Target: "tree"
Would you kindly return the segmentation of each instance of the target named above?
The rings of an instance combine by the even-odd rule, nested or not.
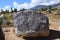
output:
[[[9,10],[4,11],[7,13],[9,13]]]
[[[17,10],[18,9],[14,8],[14,12],[17,12]]]
[[[24,7],[22,10],[25,11]]]
[[[49,5],[49,9],[52,9],[51,5],[50,7]]]
[[[5,10],[4,12],[2,8],[1,10],[1,14],[4,14],[5,12]]]
[[[13,14],[13,10],[11,6],[11,11]]]
[[[24,7],[23,9],[20,9],[20,11],[25,11]]]
[[[6,9],[5,12],[2,8],[1,10],[1,14],[9,13],[9,10]]]

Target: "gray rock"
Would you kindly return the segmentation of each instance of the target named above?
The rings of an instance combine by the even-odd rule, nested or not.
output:
[[[0,18],[0,25],[2,25],[4,19],[1,17]]]
[[[49,25],[49,22],[48,17],[44,14],[37,12],[26,11],[20,12],[22,11],[15,13],[14,20],[15,33],[18,34],[26,34],[30,35],[35,33],[38,32],[39,32],[46,27],[50,26]]]
[[[3,23],[4,26],[6,26],[10,25],[10,22],[8,20],[4,20]]]

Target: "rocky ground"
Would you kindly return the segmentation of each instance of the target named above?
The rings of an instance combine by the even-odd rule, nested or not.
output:
[[[4,29],[2,30],[6,32],[4,32],[5,36],[5,40],[60,40],[60,28],[59,30],[60,25],[60,21],[58,20],[51,20],[49,21],[50,23],[50,27],[49,25],[50,29],[50,33],[49,37],[43,38],[30,38],[24,39],[16,36],[13,31],[13,27],[5,28],[1,28]],[[4,30],[9,30],[7,31]]]

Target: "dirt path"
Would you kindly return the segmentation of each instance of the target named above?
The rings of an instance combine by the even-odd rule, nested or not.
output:
[[[13,32],[13,27],[9,27],[11,28],[7,28],[7,30],[11,30],[8,32],[4,32],[5,34],[5,40],[24,40],[24,39],[16,36]],[[4,29],[6,30],[6,28]]]
[[[50,29],[59,31],[60,23],[60,21],[58,20],[49,20],[50,25]]]

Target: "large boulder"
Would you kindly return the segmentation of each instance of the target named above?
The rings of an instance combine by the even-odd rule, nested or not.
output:
[[[24,12],[21,11],[19,12],[13,14],[15,14],[14,17],[14,23],[15,33],[18,35],[23,35],[24,34],[32,36],[33,35],[38,32],[42,31],[45,27],[49,27],[49,21],[47,16],[46,15],[36,11],[35,12],[29,11],[22,11]]]

